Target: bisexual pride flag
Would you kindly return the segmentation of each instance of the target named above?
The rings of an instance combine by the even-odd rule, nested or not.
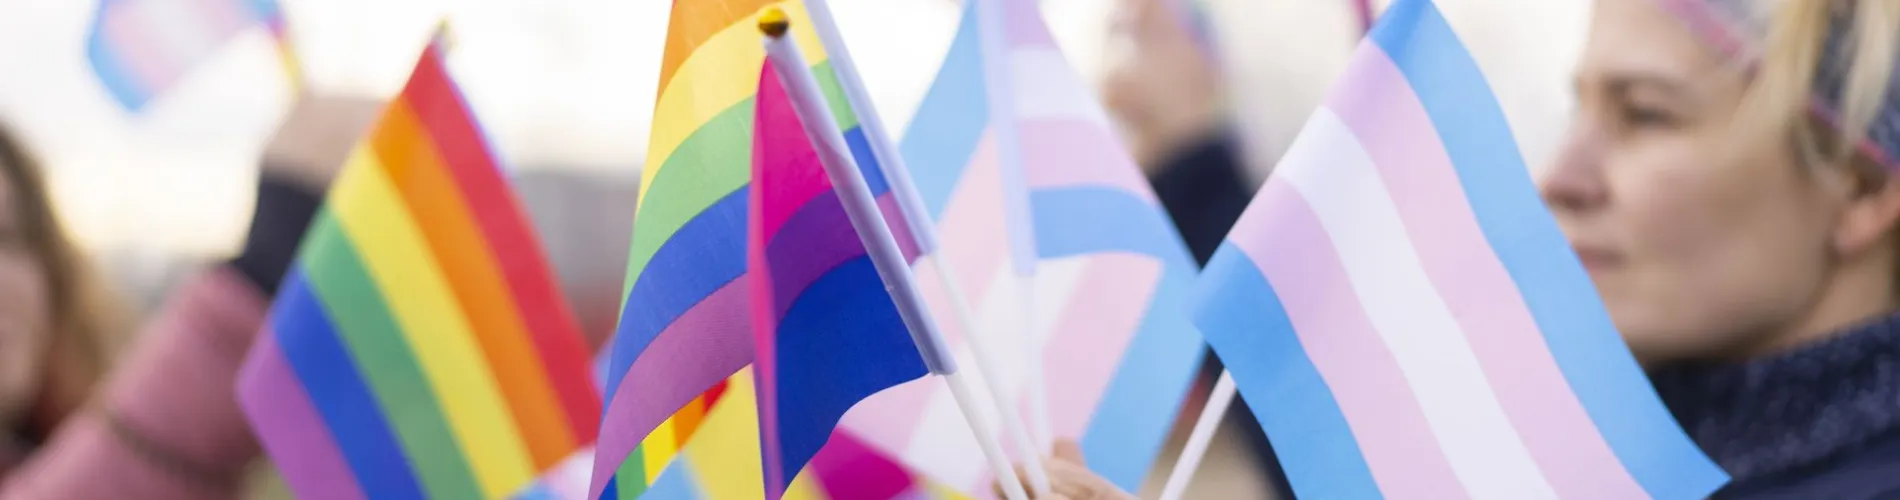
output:
[[[763,0],[698,0],[676,2],[671,11],[648,155],[643,171],[629,254],[623,305],[612,344],[606,384],[606,407],[590,493],[635,499],[660,473],[685,439],[679,413],[699,418],[708,407],[702,393],[753,361],[753,338],[746,256],[755,100],[764,53],[756,20],[759,9],[776,4],[790,15],[791,36],[805,52],[833,113],[891,228],[908,255],[914,256],[919,247],[848,103],[802,2]]]
[[[1387,11],[1205,270],[1197,285],[1195,320],[1230,372],[1275,446],[1295,491],[1301,498],[1705,498],[1727,478],[1681,431],[1618,336],[1584,270],[1534,190],[1505,118],[1481,71],[1438,9],[1428,0],[1403,0]]]

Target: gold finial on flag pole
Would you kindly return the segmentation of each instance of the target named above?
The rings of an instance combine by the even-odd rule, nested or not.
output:
[[[789,19],[783,8],[772,6],[764,9],[758,17],[758,26],[761,32],[768,36],[775,38],[783,36],[789,30]]]

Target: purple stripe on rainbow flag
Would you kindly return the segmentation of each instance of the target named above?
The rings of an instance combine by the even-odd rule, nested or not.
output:
[[[1551,273],[1576,263],[1536,197],[1494,98],[1472,60],[1429,0],[1404,0],[1388,12],[1320,110],[1315,113],[1199,280],[1196,319],[1209,343],[1220,353],[1246,399],[1279,402],[1259,409],[1258,417],[1284,458],[1296,493],[1303,496],[1355,498],[1400,495],[1507,497],[1701,498],[1719,486],[1724,478],[1668,417],[1611,328],[1560,328],[1546,316],[1566,314],[1566,325],[1608,323],[1595,295],[1569,295],[1589,285],[1582,272]],[[1267,344],[1297,346],[1295,353],[1263,348]],[[1534,278],[1522,273],[1537,261]],[[1262,316],[1276,310],[1284,321]],[[1572,300],[1552,302],[1559,292]]]
[[[239,398],[239,404],[250,417],[257,433],[290,436],[284,440],[267,440],[260,443],[275,460],[275,467],[293,489],[316,497],[343,500],[367,498],[334,440],[277,343],[274,331],[266,326],[241,371],[249,375],[240,379],[237,389],[238,394],[254,394],[260,391],[275,391],[280,398],[273,404],[259,404],[259,398]]]

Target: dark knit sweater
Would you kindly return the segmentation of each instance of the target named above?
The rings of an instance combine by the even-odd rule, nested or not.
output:
[[[1689,434],[1734,480],[1716,495],[1717,499],[1868,499],[1900,498],[1900,314],[1875,319],[1816,344],[1775,356],[1738,363],[1685,365],[1657,371],[1651,375],[1659,394]]]

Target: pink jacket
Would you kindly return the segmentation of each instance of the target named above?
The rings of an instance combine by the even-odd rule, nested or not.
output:
[[[234,269],[218,266],[186,281],[144,326],[136,342],[87,408],[70,419],[25,464],[0,481],[0,500],[39,500],[140,498],[153,500],[237,498],[241,487],[243,467],[261,453],[234,399],[234,377],[269,308],[266,296]]]

